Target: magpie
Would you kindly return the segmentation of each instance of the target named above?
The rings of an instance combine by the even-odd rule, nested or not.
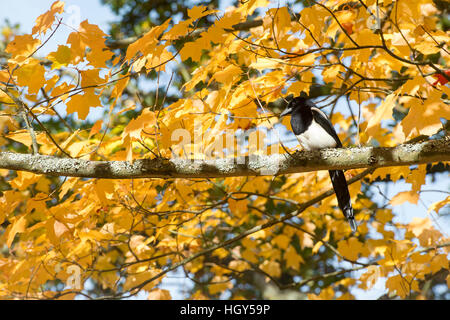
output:
[[[326,148],[342,147],[342,144],[331,122],[325,114],[313,102],[302,96],[292,98],[285,110],[280,114],[280,118],[287,115],[291,115],[291,125],[294,133],[305,150],[312,150]],[[329,173],[339,206],[344,215],[348,220],[352,231],[356,233],[357,225],[354,216],[352,205],[347,183],[343,170],[329,170]]]

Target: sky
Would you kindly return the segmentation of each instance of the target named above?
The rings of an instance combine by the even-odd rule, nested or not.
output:
[[[108,33],[108,22],[116,20],[115,14],[106,6],[101,5],[100,0],[67,0],[63,17],[66,25],[62,26],[56,35],[46,45],[40,53],[44,55],[56,50],[58,44],[65,43],[68,35],[78,24],[86,19],[91,23],[97,24],[104,32]],[[450,233],[450,217],[440,217],[435,214],[427,212],[428,206],[447,197],[450,190],[450,181],[448,173],[438,174],[434,182],[427,176],[427,184],[423,186],[422,190],[439,190],[422,193],[418,204],[414,205],[407,202],[393,208],[396,215],[395,221],[405,223],[410,221],[415,217],[423,218],[427,216],[431,218],[437,228],[448,237]],[[6,18],[13,24],[20,23],[20,31],[24,33],[30,33],[36,18],[49,9],[54,0],[0,0],[2,10],[0,12],[0,27]],[[190,286],[189,280],[185,279],[182,273],[173,273],[163,282],[172,293],[172,298],[181,299],[185,297],[182,291],[182,287],[186,288]],[[357,290],[353,292],[358,299],[373,299],[385,293],[382,279],[370,291]],[[394,183],[389,183],[385,196],[391,198],[401,191],[409,191],[412,186],[402,181]],[[372,187],[376,194],[375,200],[383,203],[384,199],[377,188]],[[342,107],[339,111],[346,115],[346,108]],[[357,114],[356,108],[353,113]]]
[[[55,35],[42,50],[41,54],[45,54],[53,51],[57,49],[57,44],[65,43],[69,33],[73,31],[71,28],[77,28],[78,24],[86,19],[91,23],[96,23],[106,34],[108,30],[108,22],[115,20],[115,14],[106,6],[101,5],[100,0],[67,0],[65,6],[65,12],[63,15],[63,20],[67,25],[61,27]],[[16,23],[20,23],[20,31],[24,33],[30,33],[36,19],[39,15],[49,10],[55,0],[0,0],[2,10],[0,12],[0,25],[7,18],[12,24]]]

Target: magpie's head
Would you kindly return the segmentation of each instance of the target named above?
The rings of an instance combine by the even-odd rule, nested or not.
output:
[[[280,117],[282,117],[291,114],[294,110],[302,108],[306,106],[307,98],[300,96],[292,99],[288,104],[286,108],[280,115]]]

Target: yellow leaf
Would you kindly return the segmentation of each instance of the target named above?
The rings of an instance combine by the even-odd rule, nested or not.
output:
[[[134,140],[140,140],[142,132],[145,128],[154,127],[156,124],[156,117],[155,113],[148,108],[145,108],[139,116],[135,119],[131,120],[128,124],[124,129],[122,136],[124,138],[128,136]]]
[[[359,287],[362,289],[371,289],[375,284],[381,276],[380,272],[380,268],[376,266],[369,266],[364,274],[361,275],[360,279],[361,283]]]
[[[310,84],[302,81],[296,81],[288,88],[286,94],[292,94],[295,96],[299,95],[302,91],[306,91],[309,88]],[[285,120],[285,119],[289,119],[288,117],[284,117],[283,120],[283,124]],[[289,127],[290,125],[290,121],[288,121],[289,123]]]
[[[394,293],[395,293],[402,298],[406,298],[408,296],[413,292],[411,291],[419,291],[419,288],[417,280],[413,280],[410,276],[406,276],[402,277],[401,275],[397,275],[395,276],[389,277],[386,282],[386,286],[389,290],[389,292]]]
[[[48,220],[46,224],[47,234],[50,239],[52,243],[52,244],[57,245],[60,243],[60,239],[63,234],[69,231],[69,229],[64,224],[53,218]]]
[[[260,266],[261,267],[259,268],[272,277],[273,277],[277,278],[281,276],[281,270],[280,265],[278,262],[269,260],[265,260]]]
[[[89,138],[90,138],[96,134],[100,132],[101,128],[102,128],[103,120],[97,120],[93,126],[92,127],[89,134]]]
[[[420,235],[425,229],[431,229],[432,227],[432,223],[430,219],[428,218],[422,218],[414,217],[407,227],[408,231],[413,232],[416,237]]]
[[[280,7],[276,8],[269,9],[265,17],[263,22],[265,27],[269,25],[273,29],[274,35],[279,43],[288,30],[290,30],[291,24],[291,18],[287,7]],[[269,18],[271,19],[266,19]]]
[[[386,222],[391,222],[393,217],[392,211],[388,209],[380,209],[376,211],[376,216],[377,220],[384,224],[388,223]]]
[[[0,90],[0,103],[1,103],[4,102],[2,103],[14,104],[14,102],[4,91]]]
[[[434,211],[434,212],[438,213],[440,209],[449,204],[450,202],[450,196],[447,196],[447,198],[441,201],[436,202],[429,206],[428,212]]]
[[[22,216],[14,221],[8,228],[7,234],[8,234],[6,243],[9,248],[11,248],[12,243],[17,233],[22,233],[25,231],[27,222],[25,218],[25,215],[22,215]]]
[[[79,30],[70,34],[67,41],[70,46],[73,64],[77,64],[83,60],[85,56],[86,50],[89,46],[90,50],[86,55],[87,60],[95,67],[100,68],[107,67],[105,62],[111,58],[113,54],[105,45],[105,37],[107,36],[96,24],[90,24],[86,19],[80,23]]]
[[[283,61],[279,59],[270,58],[262,57],[258,57],[256,61],[250,64],[249,67],[252,68],[259,70],[270,69],[274,69],[278,68],[282,66]]]
[[[189,25],[192,23],[193,19],[189,19],[185,21],[180,21],[179,23],[175,25],[168,31],[163,35],[162,40],[175,40],[182,36],[187,35],[190,30]]]
[[[437,243],[442,236],[442,235],[438,230],[430,229],[425,229],[418,237],[420,245],[424,247],[433,246]]]
[[[230,280],[225,276],[214,276],[211,282],[213,282],[212,283],[208,285],[208,289],[209,293],[213,295],[219,293],[221,293],[232,287],[232,282],[226,280]]]
[[[202,55],[202,50],[208,50],[212,47],[209,40],[204,38],[205,37],[200,37],[193,42],[189,42],[184,44],[183,48],[181,49],[179,53],[183,61],[188,60],[186,59],[190,58],[195,62],[199,62]]]
[[[251,268],[251,267],[247,262],[240,260],[233,260],[232,262],[231,260],[228,266],[228,267],[238,272],[242,272],[246,270],[250,270]]]
[[[338,76],[342,70],[343,68],[339,65],[335,65],[325,69],[324,70],[322,73],[324,81],[328,83],[333,82],[336,80],[337,80]]]
[[[15,36],[14,40],[10,42],[7,46],[5,50],[6,52],[11,54],[11,59],[9,59],[10,62],[21,63],[25,61],[37,48],[41,43],[39,39],[35,39],[30,35],[18,35],[20,36]]]
[[[103,45],[103,46],[99,47],[95,47],[90,50],[86,55],[87,60],[89,61],[91,65],[97,68],[105,68],[107,67],[106,62],[107,61],[111,59],[114,54],[109,50],[107,50],[107,47]]]
[[[38,175],[30,172],[22,171],[17,171],[17,177],[13,179],[10,183],[11,187],[12,187],[21,191],[26,189],[26,188],[32,184],[36,183],[41,177],[41,175]]]
[[[211,80],[215,79],[217,81],[226,85],[235,82],[239,79],[242,72],[240,68],[239,67],[232,64],[230,64],[224,69],[215,73]]]
[[[283,234],[281,234],[277,236],[271,241],[275,244],[281,249],[286,249],[289,245],[291,241],[291,238]]]
[[[76,183],[77,183],[79,178],[74,177],[70,177],[64,182],[60,189],[59,196],[60,199],[62,199],[68,192],[73,189]]]
[[[435,54],[439,52],[440,52],[441,49],[439,48],[435,42],[427,41],[422,41],[414,45],[414,48],[422,53],[422,54],[427,55]]]
[[[157,289],[150,291],[150,292],[147,299],[150,300],[171,300],[172,298],[170,292],[170,291],[163,289]]]
[[[350,260],[356,261],[358,258],[358,254],[363,253],[366,251],[362,243],[355,238],[353,237],[347,240],[342,240],[338,242],[338,246],[337,250],[346,258]]]
[[[394,206],[402,204],[407,201],[411,203],[412,204],[417,204],[419,199],[419,194],[415,191],[402,191],[404,192],[400,192],[390,200],[390,204]]]
[[[173,59],[174,55],[163,46],[159,46],[155,48],[154,53],[146,57],[146,62],[145,66],[148,74],[151,71],[156,68],[161,71],[165,71],[165,66],[169,61]]]
[[[407,240],[395,240],[387,246],[381,247],[377,249],[380,253],[384,255],[384,258],[378,261],[378,264],[387,267],[397,266],[404,263],[408,254],[416,247],[411,241]]]
[[[298,254],[296,250],[293,246],[289,246],[285,252],[284,254],[284,258],[286,261],[286,266],[293,269],[298,271],[300,268],[300,264],[304,263],[304,261],[302,257]]]
[[[412,191],[417,192],[421,189],[421,186],[425,184],[426,174],[426,165],[418,165],[420,166],[416,169],[412,170],[409,175],[406,179],[406,182],[412,184]]]
[[[191,9],[188,9],[188,16],[194,21],[204,16],[211,14],[215,12],[219,12],[216,10],[207,10],[207,7],[205,6],[195,6]]]
[[[90,107],[102,107],[99,96],[95,94],[95,88],[89,88],[85,90],[83,95],[79,94],[72,96],[71,99],[67,104],[67,113],[70,114],[76,112],[78,113],[78,118],[81,120],[85,120],[90,111]]]
[[[158,272],[155,270],[148,270],[146,271],[138,272],[133,274],[133,275],[127,277],[125,282],[123,285],[124,290],[129,290],[134,287],[138,286],[144,282],[156,276]],[[156,284],[157,280],[149,282],[142,288],[145,290],[149,290],[153,288]]]
[[[449,261],[446,254],[440,254],[433,257],[430,263],[430,268],[431,266],[432,273],[435,273],[442,269],[443,269],[447,270],[449,265]]]
[[[379,177],[382,179],[388,177],[393,181],[396,181],[403,177],[404,178],[408,177],[410,171],[409,167],[405,166],[400,166],[402,167],[389,167],[379,168],[372,174],[372,178],[373,180]]]
[[[307,295],[309,300],[331,300],[334,298],[335,294],[333,289],[330,285],[330,287],[326,287],[321,290],[319,295],[313,294],[309,294]]]
[[[231,10],[233,11],[227,11],[222,18],[216,21],[215,24],[218,27],[225,30],[226,29],[232,30],[234,25],[235,25],[240,22],[241,18],[242,18],[241,13],[236,10]]]
[[[35,25],[32,30],[33,35],[34,34],[38,33],[39,34],[45,33],[48,29],[50,29],[55,19],[55,14],[63,12],[65,3],[61,1],[57,1],[52,4],[52,5],[50,10],[43,14],[39,16],[36,20]]]
[[[75,136],[77,136],[80,131],[80,129],[78,129],[70,135],[67,139],[60,144],[60,146],[63,150],[64,149],[68,146]]]
[[[30,59],[28,63],[24,64],[14,73],[17,77],[17,83],[21,86],[28,86],[28,92],[31,94],[37,94],[46,81],[45,76],[45,68],[40,64],[39,60],[35,59]]]
[[[0,82],[9,82],[11,81],[10,77],[11,79],[10,71],[6,70],[0,70]],[[3,93],[5,92],[1,91],[0,92],[1,93],[5,94]]]
[[[396,96],[397,95],[393,94],[388,95],[381,105],[377,107],[375,111],[375,115],[369,119],[368,124],[366,129],[366,133],[370,136],[375,136],[381,125],[382,120],[392,119],[392,111],[395,104]]]
[[[410,102],[410,109],[408,113],[401,123],[404,134],[407,139],[421,134],[430,136],[436,133],[442,127],[441,118],[450,119],[450,108],[441,99],[441,92],[433,89],[428,98],[424,103],[419,99],[412,99]]]
[[[245,249],[241,254],[242,258],[252,263],[256,263],[258,262],[258,258],[256,254],[251,250],[249,249]]]
[[[239,217],[245,214],[247,214],[248,210],[248,202],[246,199],[242,200],[236,200],[229,198],[228,201],[229,208],[232,214],[237,216]],[[247,243],[247,241],[246,241],[242,243]],[[243,244],[246,246],[248,245]]]
[[[129,61],[135,57],[137,53],[141,52],[140,53],[145,56],[152,53],[158,42],[158,39],[162,32],[167,29],[167,28],[171,19],[172,18],[168,18],[162,25],[158,26],[152,28],[139,39],[128,46],[125,59]]]

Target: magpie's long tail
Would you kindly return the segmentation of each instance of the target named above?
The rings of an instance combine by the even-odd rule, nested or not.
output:
[[[345,178],[344,172],[341,170],[329,170],[329,173],[335,193],[337,198],[338,204],[344,215],[348,220],[351,228],[354,233],[357,229],[357,225],[355,220],[349,192],[347,182]]]

